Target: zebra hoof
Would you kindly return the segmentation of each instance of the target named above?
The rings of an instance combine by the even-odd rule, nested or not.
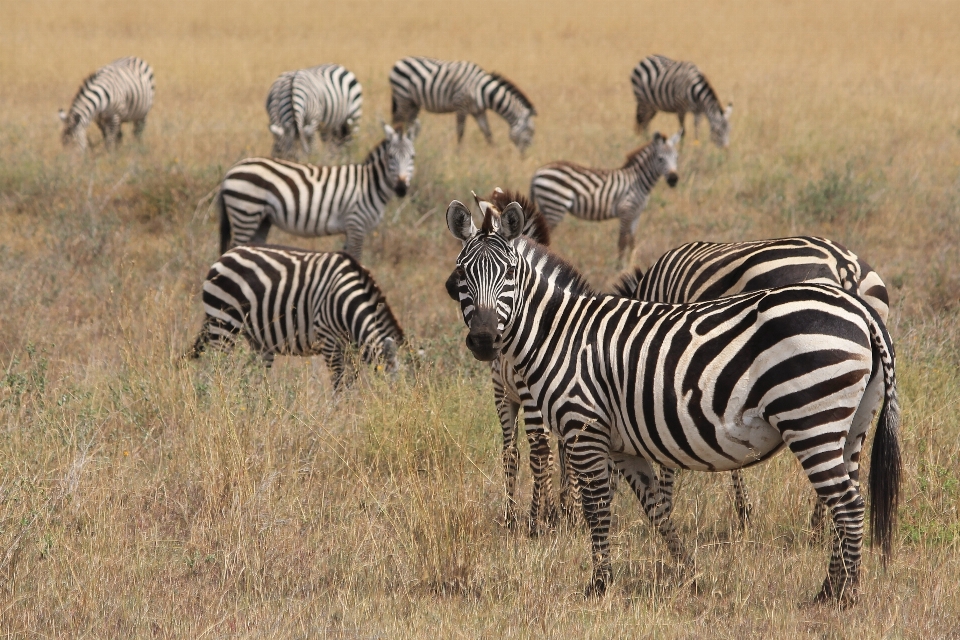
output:
[[[833,583],[828,576],[824,582],[820,591],[814,599],[812,604],[836,603],[842,610],[857,603],[858,597],[857,588],[851,581],[845,580],[841,580],[839,585]]]
[[[607,585],[611,578],[609,570],[599,572],[595,571],[592,580],[584,589],[584,597],[588,599],[602,598],[605,594],[607,589]]]

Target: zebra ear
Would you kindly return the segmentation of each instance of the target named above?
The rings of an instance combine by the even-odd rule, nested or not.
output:
[[[523,210],[520,204],[516,202],[511,202],[502,212],[500,218],[500,227],[498,233],[502,236],[509,240],[513,240],[520,235],[523,229],[525,218]]]
[[[67,114],[62,108],[58,110],[58,115],[61,121],[66,122],[67,120]]]
[[[668,145],[672,147],[676,147],[680,141],[682,135],[682,131],[679,131],[672,135],[668,141]]]
[[[278,136],[282,136],[284,133],[284,129],[280,125],[274,124],[269,125],[269,129],[274,135]]]
[[[470,239],[477,233],[477,229],[473,221],[472,216],[468,208],[461,201],[453,200],[448,207],[446,215],[447,225],[452,234],[463,242],[466,242]]]
[[[397,132],[388,124],[384,122],[383,125],[383,129],[386,137],[394,141],[397,137]]]
[[[723,114],[725,119],[728,120],[732,114],[733,108],[733,104],[734,103],[730,102],[725,109]]]
[[[666,140],[664,136],[658,131],[656,131],[653,136],[652,140],[655,142],[662,142]]]

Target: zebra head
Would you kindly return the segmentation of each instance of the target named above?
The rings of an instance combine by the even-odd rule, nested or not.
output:
[[[522,233],[524,214],[521,206],[515,202],[509,204],[500,216],[492,207],[485,207],[482,228],[477,229],[468,208],[456,199],[449,205],[446,216],[448,227],[453,235],[462,241],[464,247],[458,257],[455,275],[463,319],[469,330],[465,343],[477,360],[492,361],[500,354],[503,333],[510,320],[514,305],[514,294],[517,276],[518,255],[512,241]],[[448,279],[448,292],[452,285]]]
[[[389,125],[384,123],[383,126],[386,137],[386,166],[387,180],[398,197],[405,197],[414,173],[414,167],[415,151],[413,142],[419,131],[419,119],[404,130],[396,131]]]
[[[714,115],[708,118],[710,122],[711,135],[711,139],[718,147],[725,148],[729,145],[730,125],[729,120],[733,110],[733,105],[731,101],[722,112],[718,112]]]
[[[653,141],[656,146],[655,158],[656,170],[658,175],[664,175],[668,184],[671,188],[676,186],[678,179],[677,167],[678,163],[678,146],[683,132],[677,132],[668,139],[658,132],[655,132]]]
[[[525,111],[516,121],[511,124],[509,136],[522,155],[531,143],[535,130],[533,119],[537,112],[532,108]]]
[[[68,113],[61,109],[58,114],[60,119],[64,124],[64,128],[62,134],[62,143],[64,147],[75,147],[82,151],[86,149],[87,145],[86,127],[82,117],[78,112],[72,110]]]

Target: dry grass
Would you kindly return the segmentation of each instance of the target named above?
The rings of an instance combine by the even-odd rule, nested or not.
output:
[[[960,493],[960,327],[960,7],[955,3],[796,3],[788,6],[630,2],[515,6],[505,2],[454,5],[416,0],[403,3],[233,3],[59,2],[6,3],[0,9],[0,458],[0,634],[16,636],[290,637],[754,637],[960,637],[960,526],[956,509]],[[828,552],[805,531],[812,495],[789,455],[748,472],[758,514],[748,533],[735,533],[726,477],[686,474],[679,489],[678,523],[697,551],[699,595],[677,584],[661,569],[666,555],[631,498],[620,494],[615,505],[615,588],[600,602],[579,597],[590,567],[587,537],[577,529],[532,539],[500,528],[499,436],[484,369],[462,348],[463,328],[442,286],[458,247],[442,223],[446,203],[499,185],[524,189],[535,166],[559,158],[612,167],[635,145],[628,74],[639,57],[656,52],[696,61],[735,109],[730,151],[686,142],[676,191],[659,184],[643,220],[637,262],[645,265],[666,249],[692,239],[730,240],[815,232],[849,244],[884,276],[894,295],[890,328],[898,345],[906,473],[895,562],[885,571],[866,554],[862,603],[848,612],[806,606],[825,574]],[[271,148],[263,100],[278,72],[329,60],[347,65],[365,85],[365,115],[354,159],[378,140],[376,116],[389,114],[387,75],[393,60],[412,53],[471,59],[507,74],[531,96],[539,111],[536,140],[525,160],[509,145],[503,121],[493,122],[496,146],[488,148],[472,122],[462,148],[455,149],[453,116],[424,116],[412,199],[392,205],[364,255],[413,341],[427,350],[394,385],[373,377],[333,404],[321,363],[283,358],[269,374],[249,365],[243,352],[180,368],[177,359],[200,323],[199,284],[217,249],[216,223],[195,207],[232,162]],[[159,90],[143,143],[77,160],[61,152],[56,108],[67,105],[85,73],[131,52],[153,63]],[[554,244],[601,287],[614,280],[616,225],[570,221],[559,228]],[[274,240],[337,249],[342,239],[295,241],[278,232]],[[653,127],[673,132],[676,119],[659,115]]]

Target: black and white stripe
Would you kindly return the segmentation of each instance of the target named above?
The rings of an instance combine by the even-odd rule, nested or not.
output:
[[[188,356],[197,359],[210,343],[219,348],[230,347],[241,334],[270,367],[276,355],[323,356],[332,376],[334,388],[338,388],[343,380],[348,348],[357,348],[363,363],[382,362],[385,370],[392,373],[398,369],[397,348],[403,341],[403,333],[386,300],[370,273],[348,254],[337,252],[316,252],[276,246],[249,246],[234,248],[226,253],[211,267],[203,286],[203,300],[206,316],[202,330]]]
[[[147,115],[153,103],[155,88],[153,70],[148,63],[137,57],[124,57],[101,68],[85,79],[79,88],[68,113],[61,109],[59,115],[64,124],[62,139],[64,146],[74,146],[82,150],[86,149],[87,143],[86,128],[95,121],[102,133],[105,147],[112,148],[122,139],[121,123],[134,122],[134,135],[139,139],[144,129]]]
[[[339,146],[350,140],[362,114],[362,88],[355,75],[339,64],[324,64],[315,67],[285,72],[274,81],[267,96],[266,107],[270,121],[270,131],[274,136],[273,157],[288,158],[295,156],[295,146],[298,141],[305,154],[309,154],[314,135],[318,132],[324,143],[329,140]]]
[[[394,195],[405,196],[414,172],[414,140],[419,128],[415,125],[406,131],[396,131],[388,125],[384,125],[386,137],[368,156],[362,164],[320,166],[263,158],[251,158],[238,163],[227,172],[218,195],[221,221],[221,253],[231,246],[265,241],[270,228],[273,224],[292,234],[309,237],[346,234],[345,250],[359,260],[365,236],[381,222],[387,201]]]
[[[644,132],[658,110],[677,114],[681,131],[685,130],[684,120],[687,113],[694,113],[694,132],[697,137],[700,117],[705,115],[710,123],[711,138],[718,147],[726,147],[729,143],[729,118],[732,112],[732,103],[722,110],[716,93],[700,70],[691,62],[675,61],[661,55],[652,55],[640,61],[631,73],[631,83],[637,104],[636,115],[637,126]]]
[[[764,461],[786,445],[798,459],[819,496],[829,506],[836,531],[829,570],[818,598],[855,599],[858,588],[865,505],[859,490],[859,457],[868,430],[879,409],[879,424],[872,451],[870,483],[872,535],[889,557],[901,474],[898,434],[899,420],[892,341],[875,310],[837,286],[795,285],[704,302],[675,305],[628,300],[617,296],[592,296],[579,273],[541,246],[518,237],[524,220],[520,205],[509,205],[500,218],[489,212],[478,231],[465,207],[455,200],[447,210],[448,228],[464,245],[457,261],[461,310],[469,331],[466,342],[476,359],[491,360],[499,355],[511,361],[546,420],[564,441],[581,490],[584,514],[591,530],[594,567],[589,592],[602,592],[610,580],[609,537],[611,500],[609,462],[613,459],[678,561],[686,565],[689,559],[669,514],[663,512],[655,463],[666,467],[724,472]]]
[[[489,108],[506,120],[510,127],[510,139],[522,153],[531,143],[534,132],[533,116],[537,113],[529,99],[510,81],[496,73],[488,73],[474,63],[466,61],[443,61],[426,57],[408,57],[395,62],[389,77],[392,90],[392,117],[395,125],[412,123],[416,119],[420,109],[435,113],[456,113],[456,123],[458,144],[462,139],[467,115],[473,116],[488,142],[492,144],[492,137],[485,113]]]
[[[568,212],[585,220],[600,221],[615,218],[620,219],[619,258],[622,266],[632,251],[641,213],[645,207],[650,192],[660,177],[666,175],[669,186],[674,187],[678,180],[677,169],[679,133],[667,140],[657,131],[650,143],[632,152],[623,166],[617,170],[595,169],[561,161],[542,166],[534,174],[531,181],[530,196],[544,214],[552,230]]]

